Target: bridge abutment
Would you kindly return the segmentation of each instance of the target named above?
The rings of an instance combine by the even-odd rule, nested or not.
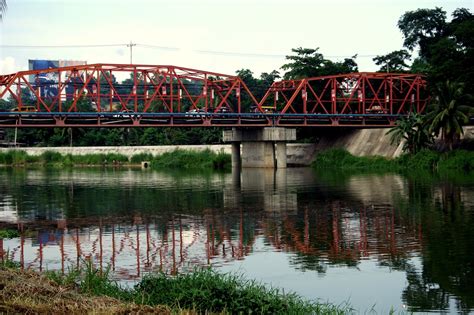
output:
[[[233,167],[253,168],[287,168],[287,141],[296,140],[296,129],[290,128],[272,127],[242,129],[234,128],[231,130],[225,130],[223,133],[224,142],[232,142],[232,163]]]

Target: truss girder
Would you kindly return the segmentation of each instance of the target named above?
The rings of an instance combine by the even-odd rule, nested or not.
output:
[[[167,65],[92,64],[51,69],[25,71],[0,76],[0,99],[9,96],[18,106],[15,113],[0,113],[0,126],[74,126],[73,121],[79,126],[182,126],[247,126],[289,125],[314,126],[324,125],[339,126],[390,126],[399,117],[412,112],[422,113],[426,107],[429,97],[424,77],[415,74],[371,73],[354,73],[274,82],[267,90],[262,99],[257,100],[248,86],[237,76]],[[86,115],[92,123],[81,121]],[[124,124],[115,118],[127,118]],[[24,108],[30,108],[26,114]]]

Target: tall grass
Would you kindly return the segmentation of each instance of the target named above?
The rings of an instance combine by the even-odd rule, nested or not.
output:
[[[344,309],[328,304],[319,304],[315,302],[305,300],[294,293],[284,293],[280,290],[275,288],[269,288],[252,280],[247,280],[237,275],[219,273],[210,269],[198,269],[193,272],[174,276],[162,274],[147,276],[135,287],[136,293],[143,303],[150,305],[167,305],[195,310],[200,313],[215,313],[224,312],[234,314],[248,314],[252,313],[269,314],[314,314],[327,313],[344,314]]]
[[[231,159],[230,155],[222,152],[216,154],[210,150],[199,151],[199,152],[178,149],[158,156],[144,153],[133,155],[130,159],[124,155],[115,153],[101,154],[71,155],[72,154],[62,155],[59,152],[47,151],[38,156],[29,156],[25,151],[17,150],[8,151],[4,153],[0,153],[0,165],[14,166],[31,164],[52,167],[68,167],[76,165],[89,166],[114,165],[133,165],[138,164],[143,161],[149,161],[152,168],[157,169],[223,169],[230,168],[231,163]]]
[[[331,149],[317,154],[312,164],[314,168],[333,168],[359,170],[382,171],[409,171],[413,170],[428,171],[446,171],[455,170],[467,172],[474,171],[474,151],[458,150],[446,153],[442,153],[430,150],[422,150],[415,154],[406,154],[394,159],[389,159],[381,157],[357,157],[342,149]]]
[[[109,269],[100,272],[89,260],[81,270],[69,274],[63,275],[58,272],[50,272],[46,274],[50,280],[62,285],[71,286],[77,286],[81,292],[92,295],[109,296],[124,302],[131,302],[140,305],[156,306],[160,305],[169,307],[173,310],[191,310],[196,313],[248,314],[252,313],[269,314],[344,314],[352,309],[347,305],[336,306],[331,304],[305,300],[294,293],[285,293],[279,289],[267,287],[252,280],[246,280],[241,276],[230,274],[222,274],[210,269],[197,269],[189,273],[173,276],[160,273],[146,276],[132,289],[123,289],[115,282],[110,280]]]

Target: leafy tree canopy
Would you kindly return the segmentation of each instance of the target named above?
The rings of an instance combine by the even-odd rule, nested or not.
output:
[[[352,56],[354,57],[344,59],[342,62],[334,62],[324,58],[323,54],[318,52],[319,48],[314,49],[310,48],[300,48],[292,49],[292,52],[297,55],[289,55],[285,58],[290,61],[281,67],[281,69],[285,70],[284,79],[297,79],[345,73],[358,72],[358,66],[355,60],[357,55]]]
[[[376,65],[380,66],[379,72],[395,72],[399,73],[406,72],[409,67],[405,61],[410,60],[410,54],[407,50],[403,49],[401,50],[397,50],[385,55],[381,55],[374,58],[373,59]]]

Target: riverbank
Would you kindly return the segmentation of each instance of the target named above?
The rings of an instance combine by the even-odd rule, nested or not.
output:
[[[414,170],[443,172],[450,171],[470,172],[474,170],[474,151],[458,150],[442,153],[430,150],[423,150],[415,154],[405,154],[393,159],[377,156],[371,156],[361,157],[355,156],[343,149],[331,149],[317,153],[312,165],[315,168],[334,168],[350,170],[385,171],[406,171]]]
[[[115,153],[84,154],[80,155],[66,154],[65,155],[52,151],[45,151],[39,155],[30,155],[26,152],[22,150],[9,150],[5,152],[0,152],[0,165],[14,167],[36,166],[47,167],[54,167],[97,166],[115,166],[113,167],[128,166],[149,167],[153,169],[173,168],[188,169],[225,169],[231,167],[231,158],[229,154],[222,152],[214,152],[210,150],[194,151],[175,149],[174,151],[166,152],[160,155],[155,156],[149,153],[141,153],[133,155],[129,157],[121,154]]]
[[[173,276],[162,274],[155,274],[145,277],[132,289],[123,289],[109,278],[109,269],[101,271],[94,268],[90,262],[86,262],[83,269],[70,271],[65,275],[55,272],[38,273],[30,270],[22,270],[14,263],[7,261],[0,263],[0,313],[49,313],[53,310],[58,313],[89,313],[126,314],[135,313],[158,314],[232,314],[239,313],[248,314],[252,313],[273,314],[344,314],[351,309],[347,306],[335,306],[328,303],[318,303],[305,300],[293,293],[286,293],[274,288],[268,288],[253,281],[244,280],[241,276],[218,273],[209,269],[196,270],[190,273]]]

